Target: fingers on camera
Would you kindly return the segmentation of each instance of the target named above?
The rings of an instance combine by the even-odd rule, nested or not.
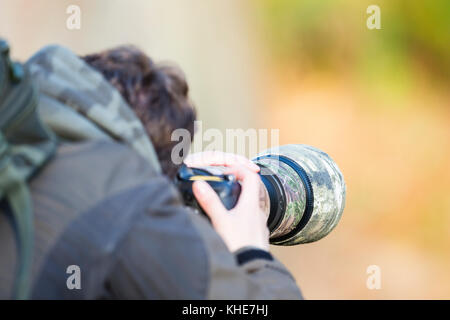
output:
[[[259,182],[260,178],[259,178],[258,174],[251,170],[250,170],[245,166],[240,165],[236,165],[229,168],[226,172],[228,174],[233,174],[236,178],[236,179],[240,181],[242,189],[239,202],[242,198],[244,202],[245,201],[255,201],[255,199],[258,199],[259,186]]]
[[[193,191],[198,203],[211,219],[213,220],[217,218],[227,210],[223,205],[219,197],[213,189],[204,181],[195,181],[193,185]]]

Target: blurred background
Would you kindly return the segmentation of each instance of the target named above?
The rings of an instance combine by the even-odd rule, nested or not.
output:
[[[58,43],[69,47],[81,55],[126,43],[138,45],[155,60],[175,62],[184,70],[204,129],[251,128],[279,129],[280,143],[305,143],[324,149],[338,164],[347,182],[347,203],[341,222],[330,235],[316,243],[291,247],[273,247],[273,252],[291,270],[307,299],[413,299],[450,298],[450,2],[446,0],[421,1],[411,0],[247,0],[174,0],[158,1],[140,0],[52,1],[0,0],[0,36],[10,41],[14,58],[24,61],[45,44]],[[81,30],[66,29],[67,7],[72,4],[81,7]],[[381,270],[381,290],[369,290],[366,285],[368,265],[378,265]],[[381,29],[369,30],[366,25],[368,5],[377,4],[381,10]]]

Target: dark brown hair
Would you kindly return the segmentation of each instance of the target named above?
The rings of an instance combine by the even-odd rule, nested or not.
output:
[[[153,143],[164,173],[170,177],[174,176],[178,168],[171,159],[172,148],[177,142],[171,141],[171,133],[178,128],[183,128],[189,130],[192,139],[194,131],[194,123],[196,116],[195,109],[188,96],[188,86],[184,76],[179,68],[172,66],[155,64],[151,59],[135,46],[121,46],[103,52],[82,57],[85,62],[98,71],[118,90],[142,122]]]

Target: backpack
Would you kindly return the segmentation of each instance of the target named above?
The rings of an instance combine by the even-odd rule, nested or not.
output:
[[[57,143],[56,136],[40,121],[37,110],[38,98],[38,91],[27,70],[22,64],[10,60],[9,53],[9,44],[0,38],[0,204],[5,208],[6,214],[11,214],[17,242],[18,258],[14,286],[14,297],[18,299],[27,299],[29,295],[33,247],[33,218],[31,198],[27,183],[51,158],[56,149]]]

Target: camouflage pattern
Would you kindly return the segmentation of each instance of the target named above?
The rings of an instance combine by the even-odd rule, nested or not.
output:
[[[26,65],[30,71],[32,77],[39,86],[40,100],[38,108],[41,118],[61,139],[71,141],[94,139],[118,140],[127,144],[147,160],[156,170],[160,172],[160,165],[153,146],[142,124],[117,90],[110,85],[99,72],[91,68],[83,61],[66,48],[60,46],[52,45],[42,49],[29,60]]]
[[[292,245],[317,241],[330,233],[332,229],[336,226],[342,215],[345,206],[346,188],[343,176],[336,164],[327,154],[316,148],[306,145],[297,145],[291,144],[267,150],[257,156],[269,154],[286,156],[301,166],[306,172],[310,180],[312,186],[314,197],[314,201],[313,212],[309,221],[303,229],[291,238],[287,240],[272,244],[285,245]],[[285,215],[279,227],[275,230],[271,232],[271,238],[277,237],[286,234],[296,226],[302,217],[305,209],[305,188],[301,180],[293,169],[283,163],[273,159],[262,159],[255,161],[266,166],[277,175],[282,182],[287,198],[287,206]]]

